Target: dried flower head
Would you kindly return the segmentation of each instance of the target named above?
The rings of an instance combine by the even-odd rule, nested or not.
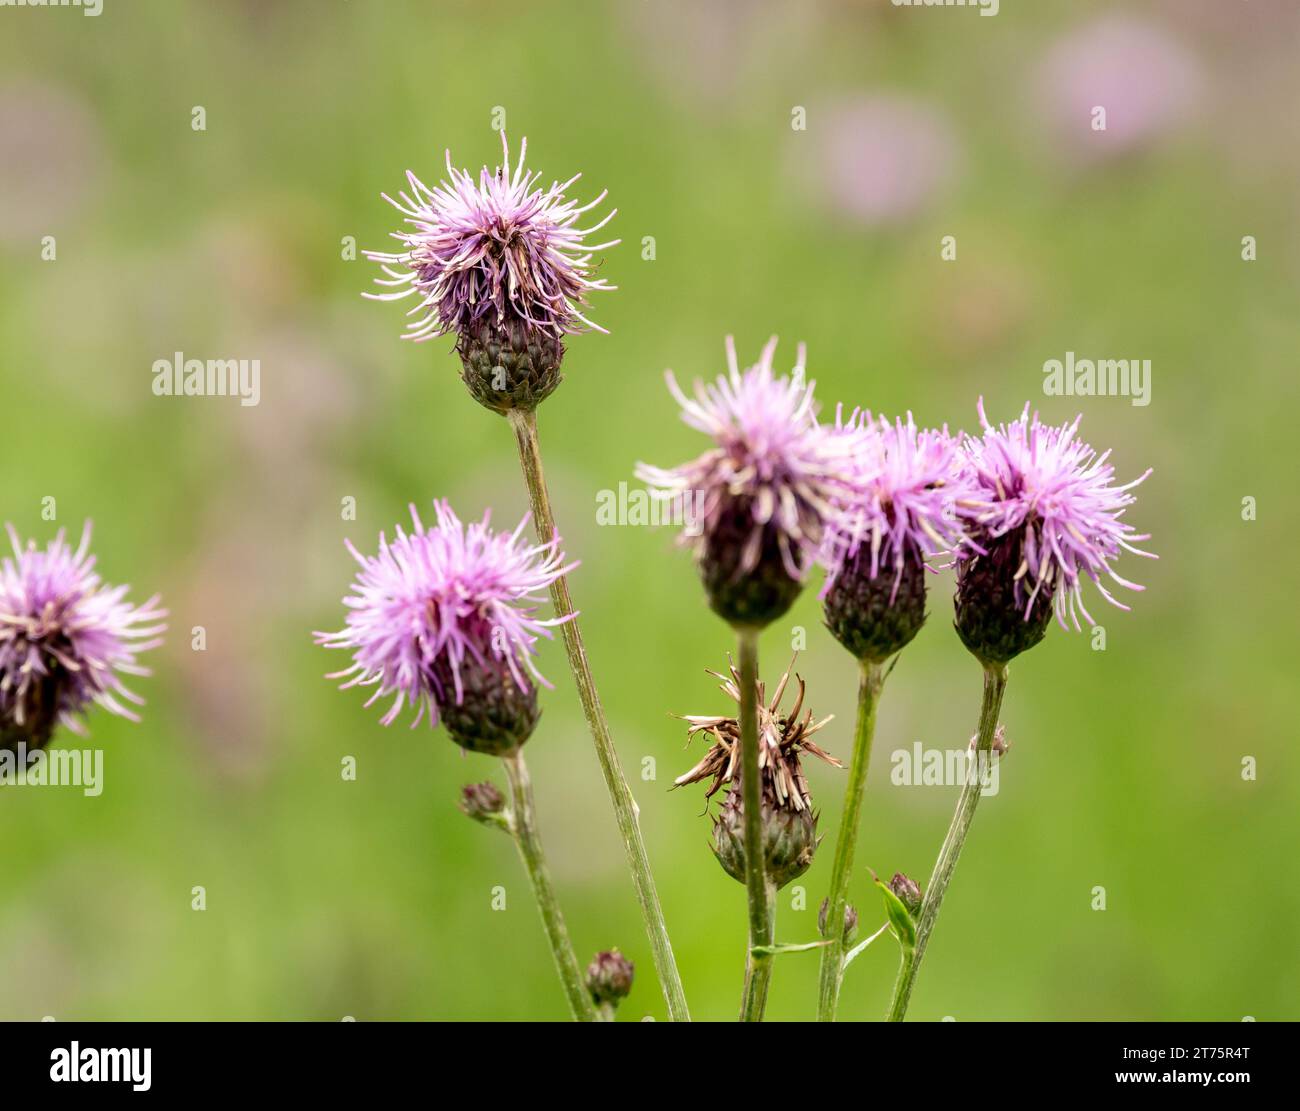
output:
[[[156,595],[139,607],[126,601],[127,586],[106,586],[95,571],[95,557],[89,553],[91,526],[87,521],[77,550],[71,550],[61,529],[42,551],[31,541],[24,547],[12,525],[6,525],[14,554],[0,563],[0,749],[15,750],[20,743],[33,751],[47,744],[59,723],[79,734],[86,732],[79,718],[93,702],[128,720],[139,721],[138,715],[123,702],[142,706],[143,700],[124,685],[121,675],[148,676],[150,671],[136,662],[137,655],[160,645],[166,614]]]
[[[1018,419],[995,427],[988,422],[981,399],[978,407],[984,434],[965,440],[965,488],[957,507],[966,519],[971,541],[958,552],[959,630],[987,641],[977,628],[994,593],[998,607],[1013,610],[1027,623],[1051,601],[1062,629],[1068,615],[1076,631],[1081,629],[1079,615],[1095,624],[1082,599],[1082,579],[1090,579],[1107,601],[1124,610],[1129,608],[1113,596],[1102,581],[1103,575],[1136,592],[1144,588],[1117,575],[1111,566],[1123,550],[1152,559],[1157,557],[1134,546],[1147,538],[1122,519],[1135,497],[1130,493],[1151,471],[1124,485],[1116,485],[1108,451],[1099,454],[1077,436],[1080,418],[1060,426],[1044,425],[1027,405]],[[965,622],[960,618],[963,604],[974,608]]]
[[[777,806],[798,810],[812,808],[799,754],[805,751],[836,767],[843,767],[842,763],[811,741],[811,737],[834,719],[832,714],[814,723],[812,711],[808,709],[801,719],[806,687],[805,680],[795,675],[798,691],[793,707],[787,715],[779,710],[793,668],[794,660],[782,676],[770,701],[766,700],[764,683],[758,682],[758,717],[759,763],[764,799]],[[738,784],[741,762],[739,719],[733,717],[698,715],[688,715],[681,718],[689,723],[688,741],[701,733],[712,738],[713,744],[699,763],[674,781],[674,788],[712,778],[706,798],[710,798],[725,784]],[[710,670],[706,672],[721,680],[720,689],[739,705],[740,701],[740,674],[733,662],[727,675]]]
[[[385,276],[376,280],[387,291],[365,295],[377,300],[417,299],[405,338],[421,341],[450,332],[463,334],[483,320],[503,329],[514,321],[555,337],[591,329],[605,331],[582,315],[589,291],[614,289],[606,281],[593,278],[592,253],[614,246],[618,240],[592,244],[587,239],[614,216],[616,209],[589,227],[579,228],[580,217],[604,200],[605,192],[584,206],[564,195],[581,175],[540,188],[541,173],[525,170],[526,138],[512,170],[507,138],[502,131],[503,162],[493,170],[483,167],[477,178],[451,164],[450,150],[446,152],[447,179],[432,190],[408,171],[409,191],[383,197],[403,215],[407,228],[391,233],[403,249],[393,252],[366,251],[366,257],[381,264]]]
[[[336,632],[315,634],[318,644],[353,651],[353,666],[327,676],[344,680],[342,687],[375,687],[367,705],[392,695],[393,702],[381,721],[389,725],[407,704],[417,709],[412,728],[427,714],[431,725],[443,719],[457,742],[480,751],[506,751],[525,739],[536,717],[534,681],[549,686],[534,666],[535,643],[566,619],[540,619],[535,615],[549,585],[578,564],[565,565],[558,535],[546,544],[532,545],[522,538],[530,517],[526,515],[512,533],[492,531],[489,512],[478,522],[464,525],[445,501],[435,501],[436,525],[426,529],[412,505],[413,532],[407,534],[399,525],[392,543],[381,533],[379,553],[371,558],[346,545],[361,567],[343,604],[349,608],[344,628]]]
[[[781,678],[771,700],[767,701],[763,682],[757,684],[759,757],[766,876],[780,888],[807,870],[816,847],[816,819],[799,755],[805,751],[838,768],[844,765],[809,739],[833,719],[833,715],[814,722],[811,709],[802,715],[806,683],[797,675],[798,694],[788,715],[779,709],[794,663]],[[706,798],[712,797],[724,784],[729,786],[725,801],[714,825],[714,852],[728,874],[740,882],[745,882],[740,726],[736,718],[716,716],[687,716],[688,739],[701,732],[714,740],[707,754],[695,767],[675,780],[674,787],[712,779]],[[709,671],[721,680],[721,689],[739,705],[741,679],[733,664],[728,675]]]
[[[681,407],[684,422],[713,438],[716,446],[693,461],[669,470],[639,463],[636,474],[664,499],[690,497],[694,510],[682,542],[694,547],[713,609],[734,624],[765,624],[784,613],[797,595],[821,543],[824,526],[851,487],[850,462],[854,441],[817,422],[813,383],[804,379],[804,346],[799,346],[797,365],[788,379],[774,375],[775,336],[764,348],[759,362],[741,373],[732,337],[726,339],[729,372],[710,386],[697,381],[693,398],[683,393],[671,371],[667,373],[668,387]]]

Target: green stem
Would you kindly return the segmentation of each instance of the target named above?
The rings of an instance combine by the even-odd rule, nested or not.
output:
[[[766,884],[763,897],[766,926],[765,931],[757,941],[751,929],[746,965],[740,1020],[744,1022],[761,1022],[765,1011],[774,962],[775,910],[776,888],[771,884]]]
[[[511,792],[510,829],[533,888],[556,968],[575,1019],[579,1021],[598,1021],[598,1016],[572,947],[544,857],[537,829],[531,786],[521,749],[516,748],[502,758]]]
[[[884,671],[880,664],[864,660],[861,664],[855,739],[840,828],[836,845],[826,919],[826,935],[831,941],[822,954],[818,1016],[819,1021],[834,1021],[843,976],[845,943],[844,922],[846,903],[860,821],[861,806],[868,772],[878,700],[884,679]]]
[[[671,1021],[689,1021],[690,1017],[639,824],[638,811],[617,755],[589,665],[576,615],[560,626],[569,663],[576,684],[621,836]],[[516,436],[521,465],[530,496],[536,533],[543,543],[549,543],[557,533],[544,476],[534,411],[510,410],[509,419]],[[550,591],[556,616],[561,618],[576,614],[565,576],[552,583]]]
[[[744,988],[740,1017],[741,1021],[762,1021],[772,969],[772,955],[754,951],[756,947],[770,947],[774,942],[775,890],[766,878],[762,815],[757,722],[758,629],[741,627],[738,632],[740,667],[741,786],[749,937]]]
[[[911,959],[904,959],[896,984],[888,1017],[888,1021],[903,1021],[918,973],[946,891],[968,834],[982,791],[980,762],[989,759],[1007,680],[1006,665],[986,664],[975,759],[968,767],[966,779],[949,829],[940,851],[919,915],[915,951]]]

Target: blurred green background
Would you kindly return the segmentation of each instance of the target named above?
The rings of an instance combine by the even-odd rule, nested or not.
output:
[[[449,341],[401,343],[402,308],[362,301],[376,267],[343,257],[345,237],[382,249],[395,216],[378,194],[441,175],[444,147],[471,168],[499,157],[494,108],[548,182],[582,170],[581,198],[606,187],[619,210],[594,317],[612,331],[571,341],[564,386],[540,411],[548,473],[597,678],[634,791],[694,1016],[734,1018],[743,971],[744,891],[712,861],[701,789],[667,790],[696,757],[672,715],[728,708],[704,668],[723,666],[730,641],[668,531],[595,525],[596,494],[630,479],[637,459],[670,465],[703,450],[662,386],[665,366],[687,379],[721,372],[727,332],[750,361],[773,332],[783,370],[803,339],[821,398],[971,428],[978,395],[1001,420],[1030,400],[1054,421],[1084,412],[1084,437],[1111,448],[1122,480],[1155,467],[1130,515],[1162,558],[1119,565],[1148,588],[1126,615],[1089,596],[1107,646],[1058,630],[1014,666],[1004,719],[1012,746],[950,890],[912,1008],[915,1019],[1295,1019],[1300,991],[1296,726],[1283,705],[1295,663],[1293,440],[1298,343],[1297,8],[1290,2],[1002,3],[998,16],[870,2],[534,4],[106,0],[98,18],[65,8],[0,10],[0,518],[44,542],[43,497],[72,533],[92,517],[101,571],[140,600],[159,589],[173,614],[139,727],[95,712],[90,743],[105,749],[105,791],[0,789],[0,1019],[545,1019],[566,1013],[513,847],[456,812],[458,787],[497,774],[489,758],[462,755],[441,732],[390,727],[321,677],[342,659],[312,645],[311,630],[338,627],[353,566],[343,538],[363,547],[435,496],[510,523],[526,508],[508,427],[465,395]],[[893,671],[882,706],[852,895],[869,930],[884,919],[865,867],[928,878],[957,789],[891,785],[891,752],[961,746],[975,726],[981,676],[951,631],[948,574],[933,579],[930,622]],[[617,944],[639,970],[623,1020],[665,1014],[606,796],[558,644],[540,662],[556,684],[529,750],[544,838],[580,959]],[[810,706],[838,719],[818,740],[848,756],[855,666],[820,626],[815,585],[763,642],[765,676],[778,676],[802,627]],[[262,403],[154,397],[151,364],[178,350],[193,358],[260,358]],[[1153,360],[1152,399],[1043,397],[1042,363],[1067,353]],[[810,941],[829,872],[845,773],[809,762],[826,839],[812,869],[779,899],[779,938]],[[884,939],[849,970],[842,1014],[875,1020],[885,1009],[897,957]],[[769,1013],[794,1020],[814,1016],[817,955],[780,958]],[[1108,107],[1108,131],[1091,130],[1095,104]]]

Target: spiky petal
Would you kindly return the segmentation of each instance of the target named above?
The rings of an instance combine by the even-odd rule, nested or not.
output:
[[[89,553],[91,526],[87,521],[78,548],[71,550],[61,529],[42,551],[30,540],[24,547],[12,525],[6,525],[13,553],[0,564],[0,748],[14,749],[21,741],[31,751],[46,745],[59,723],[81,735],[85,733],[81,719],[92,703],[134,722],[140,718],[132,708],[144,701],[124,685],[122,675],[147,676],[152,672],[137,663],[137,655],[160,645],[166,614],[156,595],[137,607],[126,600],[128,586],[106,586],[94,569],[95,557]]]
[[[986,419],[982,398],[977,406],[984,434],[965,438],[963,467],[966,489],[958,506],[972,538],[959,552],[959,577],[965,564],[981,559],[991,546],[1007,538],[1018,543],[1018,557],[1009,590],[1016,606],[1029,618],[1039,597],[1052,597],[1058,623],[1067,629],[1066,617],[1080,631],[1080,615],[1091,625],[1095,623],[1082,599],[1082,580],[1090,579],[1108,602],[1127,610],[1102,581],[1105,576],[1129,590],[1140,591],[1144,588],[1117,575],[1111,566],[1123,551],[1148,558],[1158,557],[1135,546],[1150,537],[1139,533],[1122,518],[1135,499],[1131,491],[1151,474],[1150,468],[1131,483],[1116,485],[1109,450],[1099,454],[1077,436],[1081,417],[1060,426],[1045,425],[1027,403],[1019,418],[995,427]]]
[[[909,560],[918,564],[954,549],[961,535],[956,506],[962,486],[955,478],[958,444],[945,427],[937,430],[918,429],[911,413],[893,421],[856,409],[847,421],[837,421],[837,432],[852,438],[853,492],[843,510],[828,525],[820,556],[828,574],[821,596],[827,597],[846,563],[865,550],[865,571],[872,578],[888,570],[896,587]]]
[[[818,422],[813,383],[804,379],[805,348],[799,345],[797,364],[791,377],[778,377],[772,369],[777,337],[770,338],[757,364],[741,372],[732,337],[726,337],[728,372],[709,385],[697,381],[693,397],[685,394],[670,371],[666,374],[670,391],[680,405],[684,422],[712,438],[716,446],[694,460],[670,470],[640,463],[635,473],[664,499],[685,498],[693,508],[681,541],[695,548],[714,607],[726,617],[748,623],[745,608],[767,609],[754,615],[754,624],[765,624],[789,607],[816,555],[825,526],[851,488],[852,441]],[[752,599],[748,596],[770,579],[779,579],[790,588],[761,591],[768,598]],[[746,595],[737,606],[721,596],[732,586]]]
[[[420,342],[452,331],[464,336],[475,323],[486,322],[502,329],[517,321],[557,338],[567,333],[603,329],[589,321],[581,311],[590,292],[616,288],[594,277],[593,253],[617,245],[618,240],[592,244],[588,239],[615,215],[615,210],[588,227],[579,227],[582,217],[606,197],[604,192],[584,206],[564,195],[581,175],[540,188],[541,173],[525,170],[526,138],[512,169],[508,141],[502,131],[503,162],[493,170],[483,167],[477,178],[451,164],[450,150],[446,152],[447,179],[432,189],[408,171],[409,191],[383,197],[402,214],[407,227],[391,234],[402,246],[395,252],[365,251],[366,257],[381,264],[384,276],[375,280],[385,292],[365,294],[375,300],[417,299],[405,337]]]
[[[436,525],[426,529],[412,505],[413,532],[407,533],[399,525],[391,542],[381,533],[378,553],[372,558],[347,545],[361,567],[343,604],[349,609],[343,630],[315,634],[318,644],[353,652],[353,666],[327,676],[344,680],[342,687],[375,687],[367,705],[390,696],[393,700],[381,721],[388,726],[408,705],[416,710],[413,727],[427,714],[431,726],[445,716],[460,718],[454,711],[470,696],[490,695],[500,712],[527,716],[528,708],[505,704],[510,688],[529,695],[535,682],[549,686],[534,666],[535,643],[567,619],[540,619],[535,614],[551,583],[578,565],[565,565],[558,535],[546,544],[532,545],[523,538],[529,515],[510,533],[492,531],[489,512],[479,521],[465,526],[445,501],[435,501]]]

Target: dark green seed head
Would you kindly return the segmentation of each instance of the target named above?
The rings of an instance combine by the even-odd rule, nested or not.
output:
[[[712,610],[735,627],[764,627],[787,613],[803,587],[803,582],[791,576],[785,565],[775,528],[764,529],[756,564],[749,570],[743,569],[742,558],[755,529],[751,499],[735,499],[722,510],[717,521],[704,535],[696,562]]]
[[[1044,637],[1052,615],[1053,587],[1043,586],[1026,616],[1027,576],[1022,576],[1018,584],[1016,577],[1022,563],[1024,531],[1020,529],[995,539],[979,538],[986,555],[975,554],[958,563],[955,602],[955,627],[964,645],[983,664],[1003,665],[1040,642]]]
[[[558,337],[516,319],[509,319],[500,324],[493,318],[484,318],[466,327],[458,336],[456,348],[462,362],[462,378],[470,393],[479,403],[502,415],[513,409],[531,410],[548,397],[561,382],[560,368],[564,352],[563,344]]]
[[[824,601],[824,611],[827,627],[841,644],[858,660],[881,663],[906,646],[917,635],[925,620],[926,572],[920,559],[906,558],[901,573],[893,566],[881,566],[874,577],[870,574],[871,556],[869,546],[864,544],[843,565]]]
[[[43,680],[29,684],[20,706],[15,702],[11,709],[0,715],[0,751],[18,752],[21,744],[30,754],[42,749],[49,743],[57,727],[60,690],[59,669],[57,665]],[[22,722],[17,721],[20,709]]]
[[[505,661],[489,656],[482,664],[467,657],[461,664],[460,674],[463,691],[461,702],[456,702],[454,676],[445,655],[439,655],[434,665],[434,674],[442,694],[437,700],[442,722],[455,743],[470,751],[499,756],[521,746],[531,735],[539,717],[537,690],[532,684],[522,691]]]

